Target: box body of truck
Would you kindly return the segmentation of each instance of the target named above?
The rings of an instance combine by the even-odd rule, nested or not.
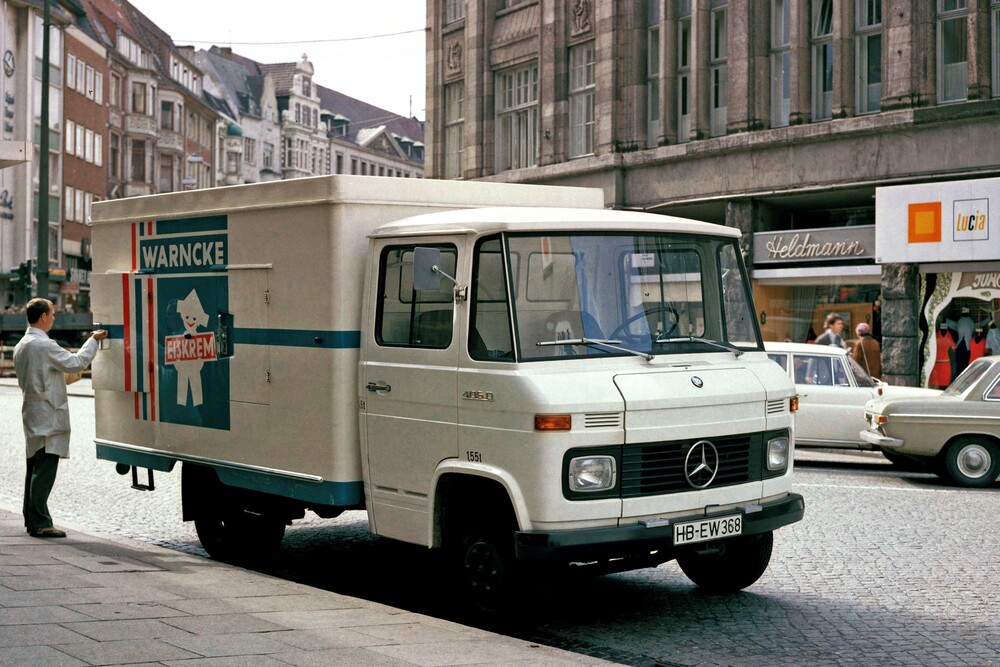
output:
[[[460,569],[487,573],[469,581],[472,590],[498,590],[519,564],[538,562],[602,563],[609,571],[677,559],[695,582],[728,590],[750,585],[768,564],[772,530],[802,518],[803,499],[790,491],[795,387],[763,352],[735,230],[662,216],[601,210],[601,192],[567,188],[334,176],[113,201],[94,206],[94,319],[112,333],[94,364],[98,456],[123,465],[166,471],[184,462],[184,517],[194,519],[208,552],[225,556],[256,548],[308,509],[324,517],[363,507],[376,534],[459,553]]]

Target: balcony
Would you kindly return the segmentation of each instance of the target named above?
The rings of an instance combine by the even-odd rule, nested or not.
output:
[[[171,151],[179,153],[183,152],[184,148],[184,139],[182,135],[176,132],[165,130],[160,130],[157,142],[157,148],[162,151]]]
[[[155,117],[138,114],[128,114],[125,119],[125,133],[132,135],[144,135],[154,138],[158,136],[158,129]]]
[[[132,197],[152,194],[152,188],[150,184],[141,182],[130,182],[125,185],[125,197]]]

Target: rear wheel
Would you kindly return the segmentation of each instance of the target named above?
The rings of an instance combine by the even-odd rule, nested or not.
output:
[[[732,593],[737,592],[755,583],[762,575],[768,566],[773,546],[773,532],[768,532],[758,535],[750,535],[688,548],[677,557],[677,562],[687,577],[698,586],[712,593]]]
[[[958,439],[947,448],[944,457],[944,466],[948,477],[961,486],[981,488],[991,485],[1000,474],[1000,449],[994,441],[981,436],[967,436]]]
[[[264,563],[272,557],[280,545],[285,529],[285,521],[272,515],[254,513],[230,503],[225,503],[220,506],[203,509],[194,521],[197,534],[204,548],[214,559],[227,562],[253,565]]]

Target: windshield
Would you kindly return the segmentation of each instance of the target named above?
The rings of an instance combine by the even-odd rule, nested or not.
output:
[[[855,378],[857,386],[862,387],[873,387],[877,384],[875,381],[861,365],[850,355],[845,355],[845,359],[848,363]]]
[[[983,374],[987,371],[991,364],[991,362],[984,360],[976,360],[961,373],[947,388],[943,393],[944,395],[959,396],[963,394],[978,381]]]
[[[485,356],[497,358],[489,330],[499,327],[506,314],[497,312],[500,300],[507,301],[508,287],[517,360],[536,360],[589,355],[727,353],[763,349],[736,239],[672,233],[602,233],[598,234],[509,234],[504,255],[499,238],[480,242],[476,260],[478,285],[474,291],[477,327],[488,351]],[[497,281],[505,272],[507,284],[488,289],[484,281]]]

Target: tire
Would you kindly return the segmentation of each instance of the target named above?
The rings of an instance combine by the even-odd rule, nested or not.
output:
[[[740,537],[709,544],[709,550],[702,546],[697,549],[693,547],[687,549],[677,557],[677,562],[686,576],[699,587],[711,593],[735,593],[755,583],[764,573],[769,563],[773,546],[773,531],[761,534]]]
[[[280,545],[285,529],[285,522],[279,518],[263,514],[256,514],[229,504],[221,507],[203,510],[194,521],[197,534],[203,546],[212,558],[224,562],[247,565],[260,565],[269,561],[274,555]]]
[[[965,487],[980,488],[991,486],[1000,474],[1000,450],[995,441],[981,436],[966,436],[956,440],[947,449],[944,456],[944,467],[947,476],[957,484]]]
[[[515,573],[513,545],[513,531],[506,530],[499,525],[487,526],[472,526],[464,531],[459,542],[456,565],[458,573],[459,595],[474,614],[485,617],[492,617],[503,613],[509,609],[516,578]]]

